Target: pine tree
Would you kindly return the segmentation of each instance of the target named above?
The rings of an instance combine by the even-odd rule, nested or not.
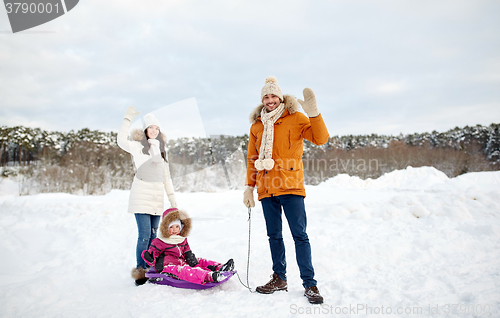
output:
[[[486,149],[486,154],[488,159],[494,162],[499,163],[500,161],[500,125],[498,124],[492,124],[489,128],[489,135],[487,144]]]

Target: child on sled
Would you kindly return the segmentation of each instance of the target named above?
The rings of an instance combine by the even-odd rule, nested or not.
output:
[[[216,282],[223,278],[220,272],[227,271],[233,271],[235,262],[231,259],[224,264],[202,258],[197,258],[191,250],[188,243],[187,238],[191,229],[191,220],[187,213],[176,208],[169,208],[163,214],[163,218],[160,224],[158,237],[153,240],[148,250],[143,251],[142,257],[148,265],[154,266],[156,272],[165,274],[183,280],[197,284],[202,284]]]

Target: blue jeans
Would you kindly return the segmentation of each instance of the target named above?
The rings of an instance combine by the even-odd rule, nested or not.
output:
[[[296,258],[304,288],[316,286],[317,282],[314,279],[314,270],[312,264],[312,259],[310,243],[306,231],[307,221],[304,201],[304,197],[290,194],[270,197],[262,199],[261,202],[263,209],[273,264],[273,270],[281,279],[286,280],[286,267],[285,248],[282,233],[282,208],[287,219],[295,245]]]
[[[142,259],[141,255],[144,250],[148,250],[152,241],[156,236],[157,231],[161,216],[157,215],[143,214],[135,213],[136,220],[138,229],[138,237],[136,250],[136,254],[137,268],[141,267],[144,268],[148,267],[147,263]]]

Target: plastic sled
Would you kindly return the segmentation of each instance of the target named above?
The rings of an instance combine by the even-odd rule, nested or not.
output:
[[[149,282],[162,285],[166,285],[178,288],[191,289],[208,289],[219,285],[225,282],[231,278],[237,271],[221,272],[221,274],[224,278],[220,281],[215,283],[207,283],[202,285],[200,284],[193,283],[175,278],[167,275],[163,273],[156,273],[153,267],[152,266],[145,276],[149,278]]]

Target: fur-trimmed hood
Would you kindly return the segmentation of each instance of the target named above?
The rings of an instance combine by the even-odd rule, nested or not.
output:
[[[175,209],[167,214],[162,220],[160,224],[159,229],[161,236],[165,238],[169,238],[170,236],[168,229],[169,224],[175,220],[180,219],[183,225],[183,228],[179,234],[181,236],[187,238],[190,232],[192,226],[191,219],[186,211]]]
[[[283,98],[283,102],[285,105],[285,109],[289,111],[290,114],[292,114],[299,110],[299,104],[297,100],[294,96],[290,95],[284,95]],[[250,118],[250,123],[253,124],[260,120],[260,115],[262,110],[265,104],[261,104],[255,108],[250,115],[249,120]]]
[[[146,136],[144,130],[138,129],[133,129],[131,132],[130,136],[131,140],[141,142]],[[166,144],[167,140],[166,135],[161,132],[160,131],[161,137]]]

